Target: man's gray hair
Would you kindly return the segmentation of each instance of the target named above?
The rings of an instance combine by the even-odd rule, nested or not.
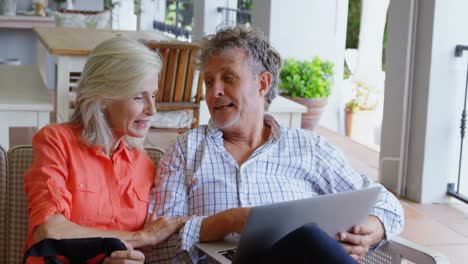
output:
[[[200,50],[197,59],[197,68],[203,72],[203,67],[212,56],[219,54],[238,48],[243,49],[247,54],[249,58],[251,68],[254,74],[259,74],[264,71],[270,72],[272,76],[271,85],[269,90],[265,97],[267,110],[272,100],[278,95],[279,75],[282,64],[281,58],[278,52],[274,49],[261,31],[257,29],[248,28],[239,24],[237,27],[224,28],[220,30],[215,34],[205,36],[200,43]]]
[[[120,36],[105,41],[100,44],[89,54],[80,79],[77,91],[77,97],[74,111],[71,118],[70,123],[81,125],[83,129],[82,138],[85,144],[103,147],[105,153],[108,154],[115,140],[112,129],[109,125],[103,113],[106,108],[107,103],[111,100],[120,99],[132,96],[142,89],[143,82],[152,76],[160,74],[162,64],[160,56],[141,43]],[[142,148],[142,139],[126,136],[125,140],[130,148]]]

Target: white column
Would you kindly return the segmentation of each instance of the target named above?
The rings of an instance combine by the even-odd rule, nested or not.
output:
[[[283,58],[310,59],[317,55],[323,59],[332,61],[335,65],[334,85],[332,89],[332,94],[329,99],[329,103],[321,120],[320,124],[333,130],[337,131],[339,127],[339,112],[344,110],[339,109],[339,100],[341,93],[341,86],[343,71],[347,16],[348,1],[336,0],[327,1],[317,0],[292,0],[288,1],[280,0],[265,0],[261,1],[253,1],[252,26],[260,28],[269,38],[273,46],[279,51]]]
[[[225,20],[225,16],[224,12],[218,12],[217,8],[222,7],[237,8],[237,0],[198,0],[194,2],[194,9],[193,7],[194,17],[192,35],[192,40],[199,40],[204,36],[208,34],[212,34],[216,32],[216,30],[226,24]],[[228,24],[232,25],[235,24],[235,16],[231,16],[228,20]]]
[[[412,56],[414,45],[414,38],[417,16],[417,1],[412,0],[410,1],[392,1],[389,6],[388,15],[387,47],[386,52],[386,76],[385,85],[387,88],[385,91],[384,113],[382,127],[380,161],[380,176],[382,184],[399,194],[403,194],[404,190],[406,170],[407,148],[407,137],[409,126],[410,100],[413,75],[412,76],[413,66]]]
[[[351,95],[357,86],[357,81],[361,81],[370,86],[374,91],[376,97],[375,100],[378,100],[377,106],[366,119],[367,126],[360,132],[355,133],[354,139],[364,144],[380,144],[380,135],[375,135],[375,130],[381,131],[381,127],[383,107],[383,97],[385,74],[382,70],[382,61],[383,41],[388,7],[390,0],[363,0],[360,22],[359,44],[355,59],[355,66],[349,64],[349,60],[347,60],[348,65],[352,73],[350,85],[346,89],[345,93]],[[342,109],[350,98],[346,98],[342,105]]]
[[[116,4],[112,11],[112,29],[121,30],[137,30],[137,18],[134,12],[134,0],[113,0],[113,3],[117,3]]]
[[[165,21],[166,7],[166,0],[140,0],[138,6],[139,4],[139,12],[137,18],[137,22],[138,20],[137,26],[138,30],[147,31],[153,31],[153,22],[154,20],[158,21],[163,22]]]
[[[154,20],[163,22],[165,21],[166,11],[166,0],[153,0],[154,4]]]
[[[359,44],[359,55],[357,63],[357,67],[355,77],[374,87],[383,88],[382,56],[383,40],[388,7],[390,0],[381,0],[377,1],[373,0],[362,0],[362,9],[360,25]]]

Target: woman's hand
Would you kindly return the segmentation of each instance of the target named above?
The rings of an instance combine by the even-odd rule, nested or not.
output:
[[[144,263],[145,257],[143,253],[139,251],[133,249],[129,244],[124,242],[127,248],[127,250],[115,251],[108,257],[104,259],[103,264],[137,264]]]
[[[193,218],[195,216],[181,216],[172,218],[168,218],[161,216],[158,218],[154,212],[149,218],[143,229],[136,234],[136,239],[137,243],[132,243],[134,247],[138,247],[148,245],[156,245],[167,239],[170,236],[184,226],[185,222]]]

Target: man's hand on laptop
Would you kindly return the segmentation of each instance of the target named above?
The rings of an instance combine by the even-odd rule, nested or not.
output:
[[[345,249],[353,258],[357,260],[361,260],[365,256],[369,249],[369,247],[378,243],[385,238],[385,232],[384,227],[382,223],[377,217],[373,216],[369,216],[366,224],[354,226],[349,232],[342,232],[338,234],[338,241],[343,245]]]
[[[200,233],[200,241],[203,242],[223,240],[227,235],[234,232],[241,234],[244,228],[250,208],[233,208],[218,213],[210,216],[204,219],[201,226]]]

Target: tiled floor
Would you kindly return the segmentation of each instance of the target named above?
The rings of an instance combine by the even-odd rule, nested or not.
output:
[[[457,202],[446,204],[420,204],[403,199],[400,199],[405,211],[405,226],[402,236],[407,239],[418,244],[446,255],[453,264],[468,264],[468,204]],[[342,149],[352,166],[357,170],[368,175],[375,180],[378,180],[378,161],[379,155],[376,151],[354,142],[344,137],[338,135],[326,129],[318,129],[317,132]]]
[[[448,204],[426,204],[424,205],[401,199],[405,212],[405,218],[406,222],[404,231],[402,235],[404,238],[446,255],[453,264],[468,264],[468,204],[464,204],[456,202]],[[319,129],[318,132],[336,145],[340,147],[348,158],[351,165],[357,170],[368,175],[373,179],[378,180],[378,152],[349,140],[325,129]],[[176,138],[177,134],[169,133],[158,134],[150,133],[146,140],[145,144],[149,146],[156,146],[164,149],[168,147],[172,141]],[[25,130],[17,129],[12,133],[11,144],[30,144],[30,139],[33,129]]]

